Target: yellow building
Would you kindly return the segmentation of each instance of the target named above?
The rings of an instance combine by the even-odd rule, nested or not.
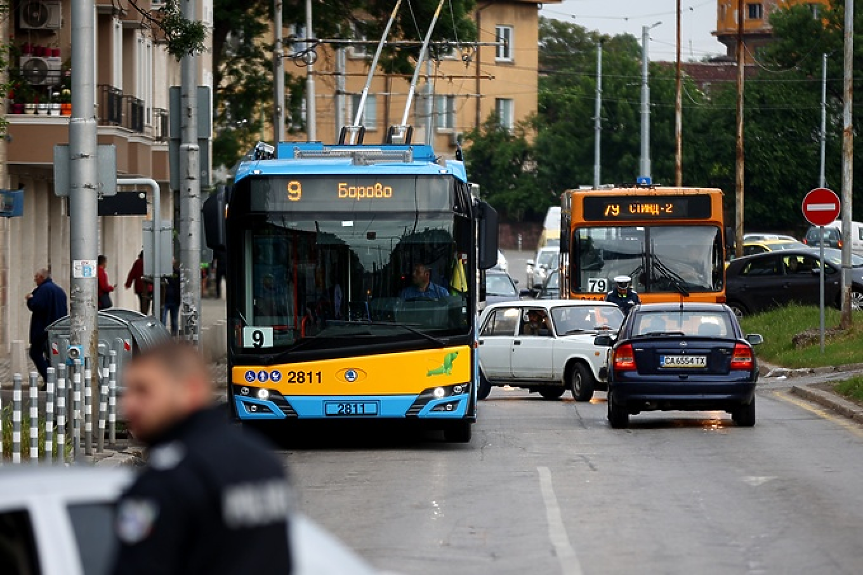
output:
[[[778,10],[797,5],[807,5],[811,9],[813,17],[817,18],[823,7],[829,6],[829,0],[744,0],[743,40],[746,48],[744,54],[746,63],[752,63],[760,49],[769,42],[772,37],[772,28],[769,20],[772,13]],[[713,34],[727,49],[727,57],[733,60],[736,56],[736,49],[738,29],[738,0],[717,0],[717,26]]]
[[[463,47],[432,63],[430,69],[424,65],[407,122],[414,127],[412,142],[426,142],[427,125],[432,125],[434,149],[440,154],[451,157],[464,133],[481,125],[495,112],[504,126],[513,127],[537,111],[538,59],[538,2],[531,0],[504,0],[478,3],[472,15],[478,31],[478,42],[506,42],[500,46]],[[327,143],[337,141],[341,126],[336,125],[338,107],[347,124],[352,124],[375,46],[346,48],[343,98],[337,96],[336,54],[330,46],[323,49],[315,66],[317,139]],[[379,69],[371,86],[362,123],[366,129],[364,143],[382,143],[386,137],[389,126],[401,124],[411,77],[387,74]]]

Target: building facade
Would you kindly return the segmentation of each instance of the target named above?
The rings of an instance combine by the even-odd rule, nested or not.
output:
[[[17,0],[6,25],[14,47],[9,73],[17,84],[5,105],[8,130],[1,187],[24,190],[24,216],[6,220],[0,228],[0,354],[7,353],[13,340],[27,339],[30,314],[25,304],[25,295],[33,289],[33,271],[44,266],[50,268],[55,281],[68,292],[70,281],[69,224],[68,202],[54,194],[53,145],[68,143],[70,110],[63,104],[69,99],[71,46],[71,0]],[[155,207],[148,196],[147,216],[100,216],[98,225],[99,251],[107,256],[109,280],[119,285],[112,298],[116,307],[138,308],[134,292],[123,287],[127,273],[142,248],[142,221],[159,211],[163,220],[173,220],[173,200],[169,188],[168,143],[168,87],[180,83],[180,66],[126,0],[97,0],[94,15],[96,34],[96,109],[99,144],[113,144],[116,148],[118,177],[154,178],[162,188],[162,206]],[[212,86],[212,59],[208,52],[198,58],[198,83]],[[198,13],[206,25],[212,26],[212,0],[198,0]],[[159,1],[138,1],[139,7],[158,9]]]
[[[772,37],[772,27],[770,23],[770,17],[773,12],[790,6],[805,5],[809,7],[812,12],[814,19],[818,17],[822,9],[830,4],[828,0],[744,0],[744,22],[743,39],[746,49],[744,53],[746,63],[753,63],[756,59],[759,50],[768,43]],[[727,48],[726,59],[735,60],[736,50],[738,30],[738,0],[717,0],[717,26],[713,34]]]

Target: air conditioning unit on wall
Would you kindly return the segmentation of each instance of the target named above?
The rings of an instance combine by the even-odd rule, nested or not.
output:
[[[62,25],[62,13],[61,2],[56,0],[25,0],[20,7],[19,16],[19,25],[20,29],[44,29],[53,30],[60,29]]]
[[[463,132],[451,131],[450,134],[450,144],[453,146],[459,146],[463,136]]]
[[[61,77],[62,62],[60,57],[49,57],[21,56],[19,61],[20,63],[20,73],[26,79],[30,85],[39,86],[53,86],[60,83]]]

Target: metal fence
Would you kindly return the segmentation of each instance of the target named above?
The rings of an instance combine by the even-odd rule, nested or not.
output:
[[[75,359],[68,367],[63,364],[48,369],[44,405],[40,410],[38,373],[30,372],[28,384],[28,454],[30,462],[55,463],[71,463],[77,461],[82,454],[88,456],[104,452],[106,445],[112,447],[116,445],[117,354],[111,349],[106,365],[97,365],[98,389],[93,390],[90,360]],[[21,463],[24,450],[22,443],[24,405],[23,400],[24,382],[21,374],[14,374],[10,422],[5,423],[11,425],[11,448],[10,459],[13,464]],[[0,416],[0,466],[4,463],[4,418]],[[1,397],[0,399],[0,415],[4,412]],[[96,410],[93,405],[94,395],[98,402]],[[94,411],[97,422],[95,430],[93,424]]]

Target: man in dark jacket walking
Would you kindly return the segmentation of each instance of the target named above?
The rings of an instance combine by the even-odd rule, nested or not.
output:
[[[27,305],[32,313],[29,333],[30,349],[29,354],[43,380],[47,380],[47,369],[49,365],[49,358],[47,346],[48,340],[47,327],[56,320],[68,315],[67,306],[67,297],[64,291],[52,281],[49,269],[42,268],[34,273],[34,281],[37,286],[26,298]]]

